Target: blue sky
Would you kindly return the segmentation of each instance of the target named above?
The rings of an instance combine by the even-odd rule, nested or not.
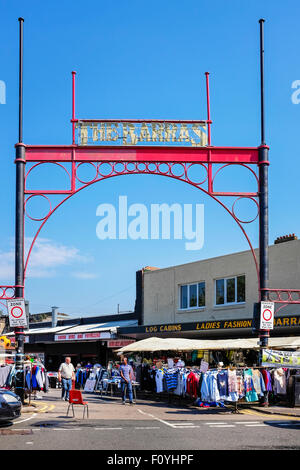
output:
[[[266,137],[270,150],[270,244],[278,236],[290,233],[300,236],[299,207],[299,140],[300,106],[292,103],[292,83],[300,78],[300,62],[298,50],[300,5],[294,1],[215,1],[208,2],[168,0],[143,2],[134,0],[92,1],[85,4],[78,1],[0,1],[0,80],[6,84],[6,104],[0,104],[0,199],[1,203],[0,242],[0,284],[14,284],[13,268],[15,181],[14,148],[18,135],[18,16],[24,16],[24,142],[28,144],[71,144],[71,70],[77,70],[76,115],[81,118],[105,118],[206,119],[206,112],[204,71],[210,71],[212,130],[212,144],[222,146],[255,146],[260,144],[259,57],[259,18],[265,18],[266,122]],[[200,191],[182,182],[150,175],[133,175],[114,178],[93,185],[72,198],[55,213],[42,230],[30,263],[26,289],[32,312],[48,311],[52,305],[58,305],[61,311],[74,315],[115,314],[120,303],[120,310],[134,309],[135,296],[135,271],[145,266],[165,267],[247,249],[247,244],[236,224],[224,210]],[[96,209],[100,203],[117,204],[120,195],[126,195],[129,204],[140,203],[149,207],[153,203],[205,204],[204,247],[198,251],[186,251],[184,240],[99,240],[96,235]],[[252,189],[253,183],[246,173],[233,170],[219,179],[217,190]],[[44,169],[34,183],[64,186],[63,176],[58,172]],[[253,224],[247,228],[256,248],[258,242],[257,225]],[[35,225],[29,222],[26,226],[26,238],[35,234]],[[241,216],[253,214],[253,207],[241,207]],[[44,203],[33,208],[37,214],[45,209]]]

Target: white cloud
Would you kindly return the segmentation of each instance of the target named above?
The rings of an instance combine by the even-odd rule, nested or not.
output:
[[[12,281],[14,278],[14,260],[15,256],[13,251],[7,252],[2,252],[0,251],[0,281],[10,285],[15,283]]]
[[[26,277],[33,278],[47,278],[57,276],[57,269],[63,266],[72,265],[75,263],[93,263],[93,257],[82,255],[79,249],[71,246],[67,246],[49,239],[39,238],[35,242],[29,261]],[[8,252],[0,252],[0,280],[7,283],[8,279],[14,279],[14,261],[15,255],[13,249]],[[25,253],[28,252],[32,239],[27,237],[25,240]]]

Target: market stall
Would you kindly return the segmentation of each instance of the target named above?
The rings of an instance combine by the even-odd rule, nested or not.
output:
[[[269,338],[269,349],[265,351],[265,358],[274,361],[258,366],[258,356],[259,346],[257,338],[222,340],[198,340],[179,338],[164,338],[150,337],[119,349],[116,354],[128,356],[129,362],[133,364],[137,380],[141,385],[140,390],[148,390],[157,396],[167,393],[182,398],[190,399],[197,405],[206,407],[213,406],[225,406],[230,403],[236,404],[241,401],[267,404],[270,400],[274,403],[288,400],[290,378],[300,373],[300,355],[298,351],[300,344],[300,337],[280,338]],[[286,354],[274,355],[267,352],[279,349],[288,350]]]
[[[203,340],[179,338],[166,338],[150,337],[125,346],[117,351],[119,355],[131,352],[139,352],[174,351],[210,350],[220,350],[259,349],[258,338],[229,339],[219,340]],[[286,337],[282,338],[269,338],[269,347],[274,348],[286,348],[291,349],[300,347],[300,337]]]
[[[33,356],[27,355],[24,361],[24,381],[25,397],[29,399],[29,405],[32,398],[41,398],[38,392],[48,392],[49,388],[49,380],[44,365],[37,357]],[[2,362],[0,365],[0,388],[14,391],[15,387],[16,368],[15,365],[15,354],[11,353],[2,353],[1,356]]]

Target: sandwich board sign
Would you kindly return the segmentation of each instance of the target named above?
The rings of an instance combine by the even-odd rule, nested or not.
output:
[[[9,323],[10,327],[26,327],[28,326],[27,322],[27,318],[25,304],[25,300],[20,298],[20,299],[7,300],[7,306],[9,317]]]
[[[264,301],[262,301],[261,304],[260,326],[261,331],[262,330],[270,330],[274,328],[274,302]]]

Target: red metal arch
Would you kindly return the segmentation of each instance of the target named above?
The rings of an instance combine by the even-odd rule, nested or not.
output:
[[[46,216],[40,218],[32,217],[30,218],[41,223],[32,242],[28,252],[25,265],[23,260],[24,275],[26,272],[30,256],[35,242],[44,225],[53,213],[66,201],[83,189],[95,183],[114,176],[129,174],[154,174],[170,177],[187,183],[201,190],[217,202],[231,215],[242,231],[247,241],[253,256],[258,278],[259,296],[270,297],[271,292],[276,292],[277,298],[274,302],[285,303],[300,303],[300,290],[297,291],[299,298],[295,299],[289,289],[288,299],[282,300],[280,292],[260,287],[260,276],[263,270],[258,264],[254,249],[243,225],[251,223],[257,218],[258,214],[252,220],[246,221],[237,217],[235,213],[235,206],[238,200],[247,198],[251,200],[257,205],[258,213],[264,212],[260,206],[261,194],[260,189],[265,178],[260,170],[267,167],[269,163],[267,157],[268,148],[265,144],[263,118],[262,122],[262,138],[260,147],[215,147],[211,145],[211,127],[208,71],[206,75],[207,119],[203,121],[177,121],[178,123],[190,125],[196,123],[206,126],[207,134],[207,144],[201,147],[177,146],[146,146],[110,145],[105,144],[100,146],[90,145],[75,145],[76,126],[79,122],[75,115],[75,78],[76,72],[72,72],[72,145],[64,146],[29,146],[22,143],[22,137],[21,110],[19,114],[19,142],[16,146],[16,164],[33,164],[24,177],[25,187],[28,177],[34,169],[45,163],[55,164],[63,169],[69,177],[70,187],[64,190],[31,190],[24,187],[24,220],[28,201],[36,196],[42,197],[50,202],[49,210]],[[224,169],[235,165],[239,165],[249,170],[256,179],[257,190],[253,192],[214,192],[215,177]],[[0,286],[0,299],[15,298],[15,292],[24,291],[24,286],[17,285],[17,280],[15,286]],[[95,168],[95,177],[90,181],[86,182],[78,176],[78,169],[87,162]],[[194,165],[200,165],[206,171],[204,180],[196,182],[189,178],[188,171]],[[62,200],[51,209],[50,195],[62,195]],[[105,175],[100,172],[100,166],[105,163],[111,164],[111,172]],[[231,208],[219,199],[227,196],[236,198]],[[178,175],[172,171],[175,165],[181,165],[183,170],[182,174]],[[167,120],[159,121],[136,120],[130,122],[141,123],[149,122],[164,123],[172,122]],[[107,123],[111,122],[126,123],[131,121],[119,120],[112,121],[102,120]],[[118,164],[123,165],[123,170],[115,171]],[[264,234],[264,243],[259,242],[265,251],[266,239]],[[81,120],[86,124],[101,121]],[[161,165],[166,165],[167,171],[160,171]],[[128,171],[129,164],[134,166],[134,171]],[[213,170],[215,166],[219,167],[213,176]],[[65,167],[66,163],[70,166],[70,172]],[[154,166],[154,170],[150,170],[150,165]],[[22,270],[19,263],[18,271]],[[207,188],[202,186],[207,182]],[[79,182],[82,186],[78,187]]]
[[[234,206],[237,201],[242,198],[246,198],[255,201],[258,207],[259,202],[254,199],[253,194],[258,198],[258,193],[230,193],[230,196],[236,196],[237,198],[234,202],[231,210],[212,192],[201,187],[209,179],[208,168],[201,162],[182,162],[178,163],[161,161],[153,162],[104,161],[97,164],[97,175],[100,174],[101,176],[97,178],[94,177],[90,182],[84,182],[77,178],[83,185],[79,188],[75,189],[68,194],[52,209],[51,206],[48,214],[44,217],[39,219],[30,217],[31,219],[42,222],[31,244],[27,255],[25,265],[24,278],[26,275],[29,259],[35,242],[40,232],[53,213],[65,202],[82,190],[96,183],[116,176],[138,174],[147,174],[164,176],[184,182],[203,191],[207,195],[217,202],[228,212],[238,225],[246,239],[254,259],[259,285],[259,268],[257,258],[252,244],[242,224],[253,222],[257,217],[250,221],[242,221],[234,214]],[[188,170],[193,165],[200,165],[206,169],[207,177],[199,183],[192,182],[188,176]],[[99,168],[102,163],[110,164],[112,169],[110,173],[106,175],[99,173]],[[26,190],[26,194],[29,194],[25,203],[31,198],[37,196],[47,197],[43,192]],[[172,167],[177,164],[182,165],[184,171],[181,176],[172,174]],[[121,163],[124,165],[124,170],[119,172],[115,171],[115,165]],[[74,175],[77,175],[77,169],[84,163],[95,163],[89,162],[79,162],[75,169]],[[159,169],[162,164],[168,167],[168,171],[160,171]],[[156,171],[149,170],[150,163],[156,165]],[[135,165],[134,170],[128,170],[128,164]],[[144,169],[138,168],[141,164],[145,165]],[[59,191],[54,194],[61,194]]]

